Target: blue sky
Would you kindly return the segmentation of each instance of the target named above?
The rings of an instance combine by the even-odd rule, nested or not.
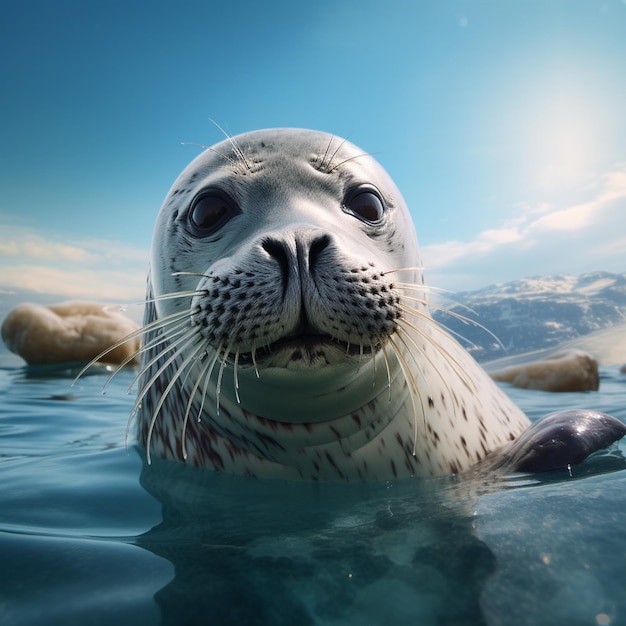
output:
[[[316,128],[343,136],[375,155],[396,181],[413,213],[430,284],[461,291],[531,275],[604,270],[626,272],[626,3],[622,0],[381,0],[193,2],[142,2],[130,0],[30,0],[6,4],[0,26],[2,102],[0,184],[0,295],[28,289],[44,297],[122,300],[142,299],[152,227],[162,199],[180,170],[200,149],[183,141],[210,145],[223,137],[211,118],[233,134],[259,128],[285,126]]]

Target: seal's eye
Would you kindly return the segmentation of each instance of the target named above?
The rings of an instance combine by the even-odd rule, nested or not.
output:
[[[239,212],[236,206],[230,199],[223,195],[215,192],[211,192],[199,196],[194,202],[190,211],[188,220],[190,228],[193,234],[200,237],[212,234],[228,221],[228,220]]]
[[[384,205],[379,195],[372,190],[360,191],[349,197],[345,205],[347,210],[355,216],[365,222],[372,224],[378,223],[382,219],[384,212]]]

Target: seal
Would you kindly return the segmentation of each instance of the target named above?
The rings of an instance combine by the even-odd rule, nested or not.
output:
[[[153,455],[246,476],[315,480],[378,481],[404,477],[459,473],[495,455],[502,462],[508,445],[531,426],[528,419],[458,343],[430,317],[434,290],[425,284],[415,231],[406,204],[391,178],[372,157],[347,141],[324,133],[299,129],[272,129],[237,135],[203,151],[179,176],[165,198],[155,226],[143,330],[142,363],[137,378],[140,388],[132,413],[136,415],[139,442]],[[620,423],[616,420],[600,443],[617,438]],[[546,433],[553,434],[548,425],[530,448],[537,450]]]

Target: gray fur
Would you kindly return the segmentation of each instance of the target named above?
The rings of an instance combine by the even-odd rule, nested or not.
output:
[[[139,439],[150,453],[236,474],[315,480],[376,480],[462,472],[517,437],[530,424],[525,416],[491,380],[460,345],[432,321],[429,312],[430,291],[424,286],[416,236],[404,200],[387,174],[375,160],[347,142],[316,131],[280,129],[250,133],[231,138],[203,152],[182,173],[167,195],[156,223],[148,291],[145,323],[156,323],[144,338],[143,366],[137,408]],[[219,229],[201,236],[190,227],[189,213],[199,195],[215,192],[227,194],[233,209]],[[364,219],[349,208],[351,196],[360,189],[373,189],[385,206],[382,219]],[[185,292],[189,295],[165,299],[161,296]]]

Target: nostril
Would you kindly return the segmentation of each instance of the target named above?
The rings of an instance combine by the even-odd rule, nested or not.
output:
[[[261,244],[262,248],[279,264],[281,271],[283,282],[283,286],[287,284],[289,273],[289,252],[283,242],[270,238],[265,238]]]
[[[269,238],[265,238],[261,244],[264,250],[271,256],[278,259],[286,257],[286,252],[282,243],[274,239]]]
[[[310,246],[309,251],[309,266],[310,268],[314,266],[321,252],[329,246],[331,239],[329,235],[325,234],[314,239]]]

